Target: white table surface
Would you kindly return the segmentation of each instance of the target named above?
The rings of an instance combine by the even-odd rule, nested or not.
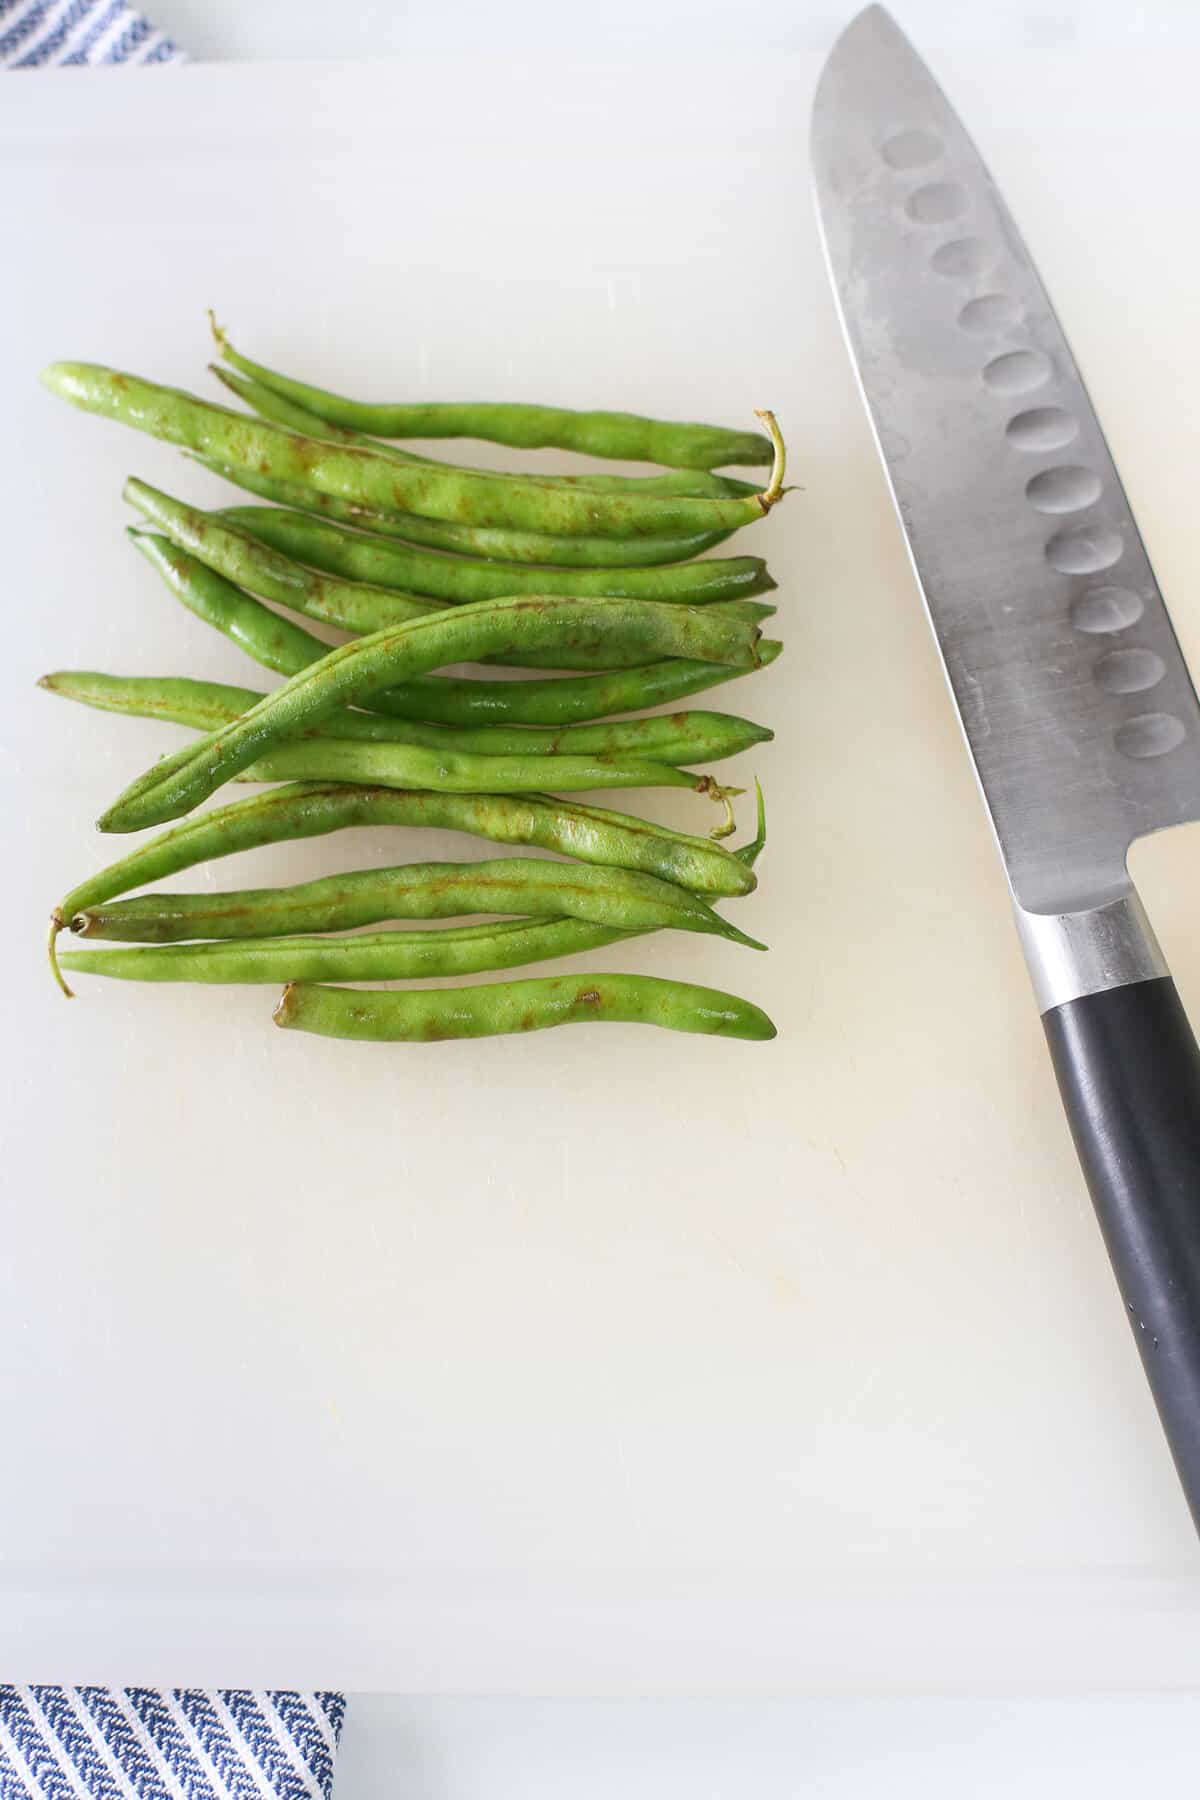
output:
[[[1196,1554],[1124,1333],[1050,1088],[985,838],[820,285],[799,175],[771,189],[805,299],[799,350],[792,283],[749,283],[720,317],[721,256],[702,263],[709,310],[690,322],[725,411],[796,351],[782,383],[810,502],[772,528],[772,558],[798,592],[774,707],[795,712],[794,736],[771,756],[775,788],[800,769],[823,772],[779,802],[765,912],[793,1058],[777,1099],[794,1128],[773,1176],[743,1195],[673,1193],[666,1163],[638,1164],[636,1131],[658,1127],[649,1099],[615,1153],[615,1179],[530,1194],[511,1176],[482,1193],[445,1174],[381,1208],[376,1193],[345,1192],[342,1159],[296,1072],[275,1086],[261,1037],[194,1083],[194,1042],[252,1030],[255,1006],[185,994],[185,1036],[164,995],[93,994],[62,1022],[39,980],[19,987],[21,1030],[9,1038],[21,1193],[6,1309],[20,1480],[4,1497],[5,1661],[35,1645],[33,1678],[59,1679],[65,1641],[81,1678],[312,1681],[418,1688],[629,1690],[1186,1683],[1195,1677]],[[378,204],[335,181],[348,144],[402,183],[438,58],[396,123],[382,72],[224,72],[202,97],[232,109],[232,134],[187,113],[202,73],[122,78],[122,126],[88,93],[66,158],[42,104],[1,122],[43,170],[49,143],[82,256],[75,291],[19,292],[22,356],[112,355],[181,381],[198,350],[187,258],[200,235],[205,282],[281,360],[311,353],[313,316],[349,381],[368,370],[347,332],[405,256],[404,308],[419,307],[431,391],[494,371],[507,327],[510,381],[545,363],[546,318],[591,302],[570,271],[472,310],[457,287],[455,332],[429,335],[442,303],[418,250],[439,250],[458,284],[512,245],[499,203],[540,224],[495,148],[451,239],[435,226],[437,195],[397,218],[382,249]],[[1195,286],[1196,248],[1170,226],[1196,166],[1191,75],[1173,59],[1095,51],[1081,70],[1062,53],[943,60],[943,75],[988,146],[1067,315],[1194,662],[1200,650],[1187,457],[1200,374],[1181,296]],[[181,630],[111,540],[123,463],[179,483],[176,463],[21,400],[51,480],[13,464],[27,514],[17,573],[45,610],[16,626],[20,680],[54,660],[159,667]],[[533,51],[506,83],[515,108],[551,105],[558,168],[585,183],[597,266],[612,258],[618,317],[598,366],[611,379],[635,346],[670,405],[690,384],[636,290],[672,295],[668,247],[697,243],[695,108],[678,124],[675,172],[606,212],[602,177],[627,88],[592,69],[580,103],[555,113]],[[14,942],[88,847],[85,815],[152,736],[93,718],[57,718],[48,759],[44,701],[13,739],[20,835]],[[300,306],[240,267],[255,236],[236,203],[214,233],[214,156],[236,201],[239,158],[273,139],[292,160],[255,165],[275,244],[311,255]],[[787,132],[782,68],[744,56],[688,75],[731,109],[736,149],[701,171],[716,192],[749,141]],[[1200,974],[1191,928],[1195,832],[1139,852],[1139,873],[1194,1009]],[[307,1186],[248,1184],[263,1092],[304,1142]],[[354,272],[322,269],[310,229],[323,198],[343,204],[364,236]],[[94,208],[113,169],[155,197],[153,253],[122,210],[102,230]],[[404,1416],[409,1456],[380,1475],[380,1439],[396,1430],[394,1370],[405,1357],[424,1375]],[[655,192],[683,205],[651,280],[627,249],[660,238]],[[142,105],[175,147],[168,175],[139,165]],[[396,1083],[354,1063],[361,1117],[396,1105]],[[748,214],[733,225],[739,255],[763,266],[770,220]],[[1138,257],[1111,256],[1112,218],[1136,212],[1145,229]],[[558,1103],[581,1078],[556,1053],[539,1065]],[[719,1102],[700,1059],[686,1056],[705,1113]],[[242,680],[241,664],[206,646],[209,673]],[[778,1114],[747,1090],[738,1102],[764,1130]],[[661,96],[634,131],[663,144]],[[816,64],[798,53],[786,73],[801,93]],[[868,887],[852,837],[874,846]],[[369,1161],[397,1143],[369,1129]],[[566,1153],[543,1113],[538,1142]],[[660,1048],[632,1070],[648,1088]],[[320,1057],[322,1094],[343,1067]]]
[[[1021,1699],[852,1697],[796,1700],[615,1702],[352,1697],[338,1769],[337,1800],[649,1800],[872,1800],[1129,1800],[1130,1793],[1193,1793],[1200,1773],[1200,1697],[1144,1694]]]

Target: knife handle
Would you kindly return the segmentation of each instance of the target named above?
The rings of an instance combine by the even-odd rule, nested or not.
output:
[[[1076,981],[1070,982],[1059,959],[1058,992],[1086,988],[1044,1008],[1043,1023],[1067,1117],[1138,1348],[1194,1521],[1200,1530],[1200,1048],[1133,889],[1118,903],[1120,952],[1113,955],[1113,906],[1091,935],[1106,939],[1108,952],[1075,961]],[[1076,914],[1075,937],[1087,933]]]

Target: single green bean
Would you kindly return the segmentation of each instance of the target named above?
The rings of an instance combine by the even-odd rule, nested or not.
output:
[[[371,697],[363,704],[392,716],[462,724],[493,719],[537,725],[562,725],[669,703],[723,683],[746,672],[683,659],[673,659],[606,672],[540,680],[498,681],[450,678],[434,675],[412,679]],[[761,639],[758,646],[760,668],[775,661],[784,646],[777,640]]]
[[[617,930],[648,931],[673,928],[715,935],[754,949],[765,948],[693,895],[645,873],[509,856],[472,863],[424,863],[340,873],[293,886],[201,893],[140,894],[76,912],[67,923],[76,936],[153,943],[280,936],[295,933],[342,931],[398,919],[436,919],[482,913],[537,917],[573,917]]]
[[[375,742],[312,735],[278,744],[238,773],[245,781],[327,780],[434,791],[487,793],[578,792],[656,787],[687,789],[720,801],[743,790],[721,788],[711,777],[660,762],[628,756],[559,755],[548,761],[544,756],[467,753],[399,743]],[[229,732],[232,724],[217,729]]]
[[[761,494],[724,498],[615,494],[541,484],[530,478],[471,473],[450,466],[405,464],[367,450],[310,439],[178,390],[96,364],[57,362],[42,372],[46,386],[77,406],[234,465],[264,468],[267,473],[377,509],[406,511],[468,524],[620,538],[688,533],[751,524],[763,516],[781,497],[785,456],[773,419],[763,416],[775,434],[775,460],[769,485]]]
[[[329,422],[257,380],[234,369],[210,363],[211,373],[262,417],[309,437],[357,445],[405,462],[436,465],[438,459],[429,458],[367,434]],[[664,474],[646,477],[591,474],[568,474],[537,472],[535,478],[542,482],[570,485],[602,491],[707,496],[757,492],[752,484],[698,470],[670,470]]]
[[[266,696],[260,691],[180,677],[122,677],[95,671],[57,671],[39,678],[37,685],[48,692],[99,710],[155,720],[208,732],[239,717]],[[403,735],[407,727],[398,721],[345,709],[316,725],[305,735],[391,741],[420,742]]]
[[[122,497],[161,529],[171,541],[231,581],[302,614],[348,631],[367,633],[441,609],[443,601],[327,574],[304,566],[223,517],[190,506],[131,476],[126,481]]]
[[[150,945],[121,949],[66,951],[61,964],[71,971],[130,980],[234,984],[309,981],[382,981],[458,976],[507,968],[589,951],[635,935],[569,918],[543,920],[520,919],[465,926],[353,935],[346,937],[308,936],[223,942]]]
[[[544,650],[534,649],[479,658],[484,664],[550,671],[611,673],[644,666],[644,657],[634,645],[624,649],[603,644],[582,643],[578,645],[560,644]],[[732,600],[710,603],[703,610],[713,616],[757,626],[775,615],[777,608],[772,603],[754,600]],[[648,602],[654,605],[672,605],[668,602]],[[578,604],[587,603],[580,597]]]
[[[462,751],[484,755],[544,757],[632,755],[680,766],[723,759],[774,737],[770,730],[731,715],[697,710],[615,722],[555,729],[498,724],[466,728],[397,720],[344,708],[310,730],[313,737],[410,744],[433,750]],[[260,691],[184,678],[120,677],[93,671],[59,671],[40,678],[38,686],[60,696],[105,711],[156,719],[206,732],[233,721],[265,697]],[[546,773],[553,780],[553,764]]]
[[[755,878],[735,854],[705,838],[691,836],[634,816],[542,795],[492,796],[423,792],[317,783],[297,783],[231,802],[173,826],[69,891],[54,912],[59,925],[73,914],[205,862],[266,845],[326,835],[340,829],[401,827],[458,831],[495,842],[544,849],[587,863],[641,871],[705,896],[736,897],[754,890]]]
[[[361,403],[288,377],[244,357],[209,316],[222,355],[236,368],[330,423],[388,438],[472,437],[522,448],[556,447],[612,459],[651,462],[671,467],[706,469],[732,464],[759,466],[771,463],[771,443],[760,434],[695,423],[670,422],[628,413],[493,403]]]
[[[669,653],[741,667],[755,666],[756,628],[713,615],[715,611],[616,599],[524,598],[479,602],[424,617],[347,643],[294,677],[236,721],[201,740],[178,761],[168,758],[130,785],[98,823],[103,830],[132,830],[178,817],[246,767],[258,762],[327,714],[388,687],[393,681],[495,653],[547,649],[562,642],[602,646],[609,641],[648,660]]]
[[[714,838],[726,837],[735,828],[731,800],[745,791],[738,787],[721,787],[712,776],[695,774],[662,763],[615,757],[557,757],[551,764],[540,758],[459,754],[400,744],[326,738],[306,727],[297,737],[288,739],[227,778],[251,783],[308,780],[486,794],[541,793],[551,776],[556,789],[566,792],[648,787],[687,788],[724,805],[724,824],[711,832]],[[236,721],[162,758],[125,790],[118,803],[126,811],[142,805],[145,798],[186,780],[197,753],[212,749],[217,739],[250,717],[243,713]]]
[[[674,1030],[753,1040],[773,1039],[777,1030],[765,1013],[752,1003],[718,990],[654,977],[607,973],[530,979],[436,990],[372,991],[289,983],[274,1012],[275,1024],[320,1035],[364,1041],[424,1042],[525,1032],[580,1022],[626,1022],[650,1024]]]
[[[665,567],[571,571],[519,567],[514,569],[405,545],[396,540],[347,530],[306,513],[261,506],[236,506],[212,516],[297,562],[355,582],[458,602],[522,593],[612,595],[696,604],[757,596],[777,587],[761,558],[745,557],[706,560]],[[187,548],[196,548],[174,533],[146,506],[147,513]],[[125,496],[140,504],[129,489],[143,485],[130,482]],[[226,568],[223,572],[240,581],[237,571]],[[242,584],[254,588],[257,583],[245,578]]]
[[[535,725],[563,725],[671,702],[735,678],[744,671],[693,660],[673,659],[623,671],[557,679],[489,680],[431,675],[413,679],[369,696],[361,703],[370,711],[397,717],[461,725],[495,722]],[[131,530],[129,538],[158,571],[174,594],[196,615],[225,634],[257,663],[285,676],[295,675],[328,655],[329,645],[276,613],[159,535]],[[783,649],[777,640],[762,640],[757,647],[760,667],[773,662]]]
[[[521,532],[475,526],[374,509],[277,478],[256,469],[240,468],[194,452],[184,453],[220,477],[264,500],[419,545],[511,565],[535,564],[575,568],[658,566],[681,562],[720,545],[734,534],[726,528],[681,536],[658,536],[627,540],[581,535],[571,537],[537,532]]]

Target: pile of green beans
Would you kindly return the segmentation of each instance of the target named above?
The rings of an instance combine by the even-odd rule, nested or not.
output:
[[[275,1023],[330,1037],[421,1042],[527,1032],[572,1022],[620,1021],[743,1039],[769,1039],[776,1029],[757,1005],[711,988],[635,974],[576,975],[404,992],[364,992],[329,983],[455,978],[525,966],[674,928],[762,951],[764,944],[716,911],[716,902],[750,894],[767,829],[759,785],[757,835],[737,852],[724,848],[739,793],[699,767],[770,742],[770,729],[731,714],[692,710],[646,713],[773,663],[783,646],[761,636],[774,584],[760,556],[698,557],[770,511],[784,493],[784,445],[772,414],[760,413],[767,435],[624,414],[502,403],[382,405],[352,401],[244,358],[213,323],[224,362],[213,370],[247,412],[95,364],[54,363],[42,379],[77,406],[161,438],[267,503],[208,511],[130,476],[123,493],[143,521],[127,535],[179,602],[283,682],[269,691],[190,678],[63,670],[42,678],[43,689],[99,710],[162,721],[200,734],[146,768],[100,815],[100,830],[124,833],[167,827],[66,893],[50,914],[50,962],[65,993],[63,969],[126,980],[285,984]],[[468,862],[414,861],[309,878],[291,886],[167,893],[152,884],[239,852],[354,828],[446,828],[533,852]],[[399,440],[453,437],[660,464],[657,474],[498,471],[434,458]],[[701,837],[567,795],[634,787],[683,788],[720,802],[724,820]],[[196,810],[229,781],[268,784],[251,797]],[[718,468],[771,465],[761,489]],[[487,922],[366,931],[361,928],[471,918]],[[67,929],[90,946],[58,956],[57,939]],[[333,644],[304,627],[296,614],[344,636]],[[131,947],[92,950],[95,938]]]

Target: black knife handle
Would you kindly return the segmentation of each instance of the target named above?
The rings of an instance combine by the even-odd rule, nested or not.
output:
[[[1194,1521],[1200,1530],[1200,1051],[1171,977],[1162,976],[1087,994],[1047,1010],[1043,1022],[1068,1119],[1132,1328]]]

